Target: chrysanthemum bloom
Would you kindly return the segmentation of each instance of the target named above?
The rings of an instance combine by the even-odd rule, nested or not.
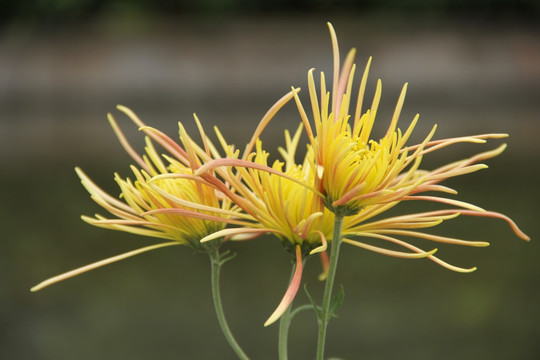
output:
[[[233,158],[223,158],[210,161],[200,167],[196,173],[202,176],[207,171],[227,168],[227,177],[234,192],[246,203],[250,204],[250,209],[254,222],[245,222],[243,226],[219,231],[204,238],[203,243],[220,237],[240,234],[257,236],[263,233],[272,233],[279,238],[286,249],[295,256],[295,270],[288,288],[280,304],[266,322],[265,326],[272,324],[285,312],[293,300],[300,284],[304,260],[310,255],[320,253],[324,256],[327,248],[327,241],[331,241],[335,215],[326,208],[321,200],[324,196],[311,186],[315,183],[316,169],[312,169],[311,152],[305,158],[303,164],[295,164],[295,156],[303,127],[301,123],[293,137],[285,130],[286,148],[279,148],[283,161],[275,160],[271,167],[267,164],[269,153],[263,150],[261,140],[256,142],[255,151],[244,160]],[[418,258],[431,256],[436,250],[427,251],[404,252],[380,249],[374,246],[364,245],[368,249],[403,258]],[[356,235],[350,232],[359,230],[352,226],[347,228],[351,235]],[[350,224],[358,225],[358,221]]]
[[[407,88],[407,83],[403,88],[389,126],[384,136],[379,140],[372,139],[371,134],[381,95],[381,80],[378,81],[372,105],[363,113],[362,106],[371,59],[369,60],[361,80],[354,114],[349,113],[355,68],[354,60],[355,50],[349,51],[341,71],[339,64],[339,51],[335,32],[329,23],[334,55],[333,93],[327,92],[324,73],[321,73],[320,88],[320,99],[317,92],[312,68],[308,73],[308,83],[314,126],[312,127],[298,94],[294,93],[302,122],[306,128],[310,143],[307,157],[311,163],[311,167],[317,170],[314,184],[309,184],[322,193],[322,198],[327,208],[338,215],[345,216],[344,233],[390,240],[390,234],[427,238],[438,241],[477,246],[486,246],[486,242],[463,242],[404,230],[430,227],[450,218],[460,215],[483,216],[501,218],[509,222],[519,237],[529,240],[527,236],[520,231],[511,220],[500,214],[486,211],[470,203],[435,195],[418,195],[425,192],[455,194],[456,191],[440,184],[444,180],[476,171],[488,167],[480,162],[498,155],[504,151],[506,145],[429,171],[420,168],[423,155],[457,143],[485,143],[487,139],[505,138],[507,134],[487,134],[438,140],[432,140],[436,125],[420,144],[407,144],[420,116],[415,117],[403,133],[397,126]],[[424,200],[452,206],[456,209],[403,216],[379,221],[374,225],[366,224],[366,221],[406,200]]]
[[[245,160],[237,159],[220,159],[208,162],[196,172],[202,176],[208,170],[226,169],[231,187],[237,195],[242,198],[244,203],[248,203],[250,213],[253,217],[253,222],[246,222],[243,226],[219,231],[202,239],[205,243],[217,238],[242,233],[246,236],[257,236],[263,233],[272,233],[277,236],[285,247],[296,259],[295,266],[296,270],[288,290],[279,306],[265,323],[266,326],[272,323],[287,309],[298,289],[302,273],[303,261],[308,255],[325,251],[327,247],[327,238],[331,236],[334,216],[322,203],[316,191],[306,185],[314,182],[314,172],[309,169],[309,163],[295,164],[294,157],[301,133],[302,127],[300,126],[293,137],[286,130],[286,149],[280,148],[284,161],[275,160],[271,167],[267,164],[269,153],[263,150],[261,140],[256,141],[255,152],[250,153]]]
[[[125,113],[146,135],[146,154],[141,157],[130,145],[111,114],[107,116],[122,145],[137,164],[130,166],[136,180],[124,179],[116,174],[115,179],[121,191],[120,199],[111,196],[99,187],[80,169],[76,168],[77,174],[95,202],[111,214],[111,218],[96,214],[95,217],[82,216],[83,220],[95,226],[163,239],[167,241],[138,249],[91,264],[47,280],[31,289],[36,291],[51,284],[110,263],[148,251],[172,245],[186,245],[201,251],[209,251],[213,248],[208,244],[201,244],[200,239],[223,229],[228,224],[242,223],[239,219],[239,208],[218,190],[193,175],[194,167],[199,166],[200,161],[197,153],[210,153],[214,148],[208,145],[206,151],[202,150],[191,140],[180,123],[180,137],[183,147],[156,129],[147,126],[129,109],[119,105],[118,109]],[[151,138],[168,151],[170,155],[158,155]],[[175,174],[174,178],[166,178],[171,174]],[[215,247],[219,245],[219,241],[211,245]]]
[[[418,114],[404,132],[396,128],[406,93],[407,83],[403,88],[386,134],[378,141],[371,138],[371,132],[376,117],[381,95],[381,80],[378,81],[376,90],[371,108],[362,113],[362,106],[371,59],[366,66],[359,88],[354,116],[349,111],[352,94],[352,86],[356,67],[354,61],[355,49],[350,51],[340,72],[337,38],[333,29],[329,24],[334,52],[334,72],[332,93],[326,91],[325,75],[321,71],[320,90],[320,100],[317,92],[312,68],[308,74],[309,93],[313,115],[314,131],[298,95],[295,93],[295,99],[309,138],[313,167],[317,169],[316,188],[324,194],[324,202],[331,211],[346,216],[356,214],[367,205],[385,203],[401,199],[413,191],[418,192],[419,186],[427,182],[431,173],[418,170],[424,154],[458,142],[471,142],[482,143],[488,138],[500,138],[508,135],[502,134],[488,134],[435,141],[430,141],[435,133],[436,125],[421,144],[411,146],[406,144],[418,121]],[[437,174],[437,180],[479,170],[484,165],[462,166],[458,172],[447,172]],[[428,190],[443,190],[436,187]]]
[[[35,292],[47,286],[90,270],[151,250],[174,245],[185,245],[208,254],[211,264],[211,279],[212,295],[218,320],[225,336],[232,348],[240,359],[248,359],[232,335],[225,318],[221,300],[219,282],[221,265],[233,257],[219,251],[222,238],[210,243],[200,243],[201,238],[222,230],[228,225],[243,225],[250,216],[240,213],[242,209],[233,202],[235,196],[226,184],[217,180],[216,175],[212,172],[200,177],[192,174],[205,161],[220,155],[206,135],[197,117],[194,116],[204,145],[200,148],[189,136],[179,122],[180,145],[158,130],[147,126],[128,108],[119,105],[118,109],[126,114],[146,135],[146,154],[141,157],[131,146],[118,126],[112,115],[108,116],[111,124],[123,146],[137,164],[131,167],[136,180],[123,179],[117,174],[115,179],[121,190],[120,200],[108,194],[91,181],[78,167],[77,173],[94,201],[114,216],[110,218],[100,215],[94,217],[82,216],[83,220],[93,225],[110,229],[124,231],[151,237],[168,239],[167,241],[132,251],[97,262],[49,279],[30,289]],[[227,155],[232,156],[236,154],[234,147],[227,144],[216,127],[216,132]],[[152,138],[170,154],[160,156],[154,147]]]
[[[476,267],[464,268],[449,264],[433,255],[437,249],[423,250],[401,239],[402,237],[425,239],[436,242],[472,246],[488,246],[486,241],[469,241],[425,233],[423,230],[462,215],[499,218],[507,221],[518,236],[525,240],[529,239],[508,217],[456,199],[433,195],[439,193],[456,194],[456,191],[440,184],[444,180],[488,167],[478,163],[500,154],[506,145],[429,171],[419,168],[424,155],[457,143],[485,143],[487,139],[506,138],[507,134],[487,134],[438,140],[433,140],[435,126],[420,144],[407,144],[418,120],[418,114],[403,133],[397,126],[407,87],[405,83],[386,134],[378,141],[371,139],[371,133],[381,95],[381,83],[379,79],[371,108],[362,113],[362,105],[371,59],[366,67],[360,84],[354,117],[349,111],[355,67],[354,62],[354,49],[347,55],[342,72],[339,67],[339,50],[333,28],[329,24],[334,52],[333,93],[327,92],[324,73],[321,74],[319,99],[312,70],[307,73],[313,120],[313,128],[296,91],[292,92],[309,139],[308,149],[302,165],[296,165],[294,161],[298,140],[298,132],[292,141],[288,139],[287,151],[282,150],[286,164],[276,162],[271,167],[266,164],[267,155],[259,144],[252,155],[243,159],[221,159],[210,161],[197,171],[199,175],[222,166],[234,167],[242,180],[230,183],[237,193],[256,208],[261,226],[251,225],[253,229],[272,232],[282,239],[287,248],[303,246],[302,257],[308,254],[305,249],[322,248],[323,242],[333,241],[332,223],[335,219],[329,211],[344,219],[339,235],[347,243],[386,255],[407,258],[427,258],[449,269],[460,272],[474,271]],[[451,206],[447,209],[383,218],[379,216],[402,201],[422,200]],[[290,303],[300,282],[296,273],[284,300]],[[381,240],[383,245],[366,244],[365,239]],[[400,252],[383,244],[399,245],[406,250]],[[219,232],[204,239],[209,240],[217,236]],[[297,268],[302,266],[297,256]],[[419,195],[428,192],[432,195]]]

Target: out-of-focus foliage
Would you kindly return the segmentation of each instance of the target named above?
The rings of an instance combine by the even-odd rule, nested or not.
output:
[[[415,0],[230,0],[185,0],[181,1],[167,0],[162,1],[146,0],[28,0],[24,1],[12,0],[0,1],[0,22],[5,23],[13,19],[40,22],[74,22],[83,21],[100,15],[113,13],[145,16],[150,15],[210,14],[219,15],[235,13],[294,13],[299,12],[306,13],[356,11],[379,11],[395,13],[411,12],[432,14],[444,16],[479,16],[488,18],[499,17],[520,19],[521,21],[535,19],[540,15],[540,2],[535,0],[487,0],[470,2],[465,0],[433,0],[429,1]]]

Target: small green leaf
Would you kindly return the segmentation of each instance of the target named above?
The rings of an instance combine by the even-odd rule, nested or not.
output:
[[[338,309],[343,303],[345,294],[343,286],[341,285],[339,289],[335,295],[333,297],[330,304],[329,313],[330,316],[335,316],[335,313]]]
[[[237,253],[232,253],[228,250],[221,254],[220,253],[220,258],[219,260],[221,264],[222,265],[229,261],[233,259],[237,256]]]
[[[307,289],[307,283],[305,283],[304,286],[304,290],[314,310],[319,321],[321,321],[321,317],[320,308],[316,303],[315,301]]]

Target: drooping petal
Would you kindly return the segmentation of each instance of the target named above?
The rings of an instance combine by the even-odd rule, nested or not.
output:
[[[292,279],[286,292],[279,305],[272,314],[266,321],[264,324],[265,327],[270,325],[279,319],[291,304],[299,288],[302,276],[303,266],[300,246],[298,244],[296,247],[296,260],[295,271],[293,275]]]

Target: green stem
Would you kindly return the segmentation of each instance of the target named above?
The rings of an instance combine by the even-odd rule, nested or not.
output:
[[[213,299],[218,320],[224,335],[232,348],[237,355],[239,359],[245,360],[249,360],[248,356],[243,351],[232,334],[227,323],[224,313],[221,299],[219,282],[220,280],[220,273],[221,267],[225,261],[219,253],[217,248],[208,252],[211,262],[211,278]]]
[[[341,234],[344,216],[340,215],[335,215],[331,250],[328,274],[324,291],[323,300],[320,316],[318,320],[319,330],[318,338],[317,355],[316,360],[324,360],[324,354],[326,331],[329,320],[332,314],[330,314],[330,308],[332,295],[332,291],[334,283],[338,260],[340,247],[342,240]]]

